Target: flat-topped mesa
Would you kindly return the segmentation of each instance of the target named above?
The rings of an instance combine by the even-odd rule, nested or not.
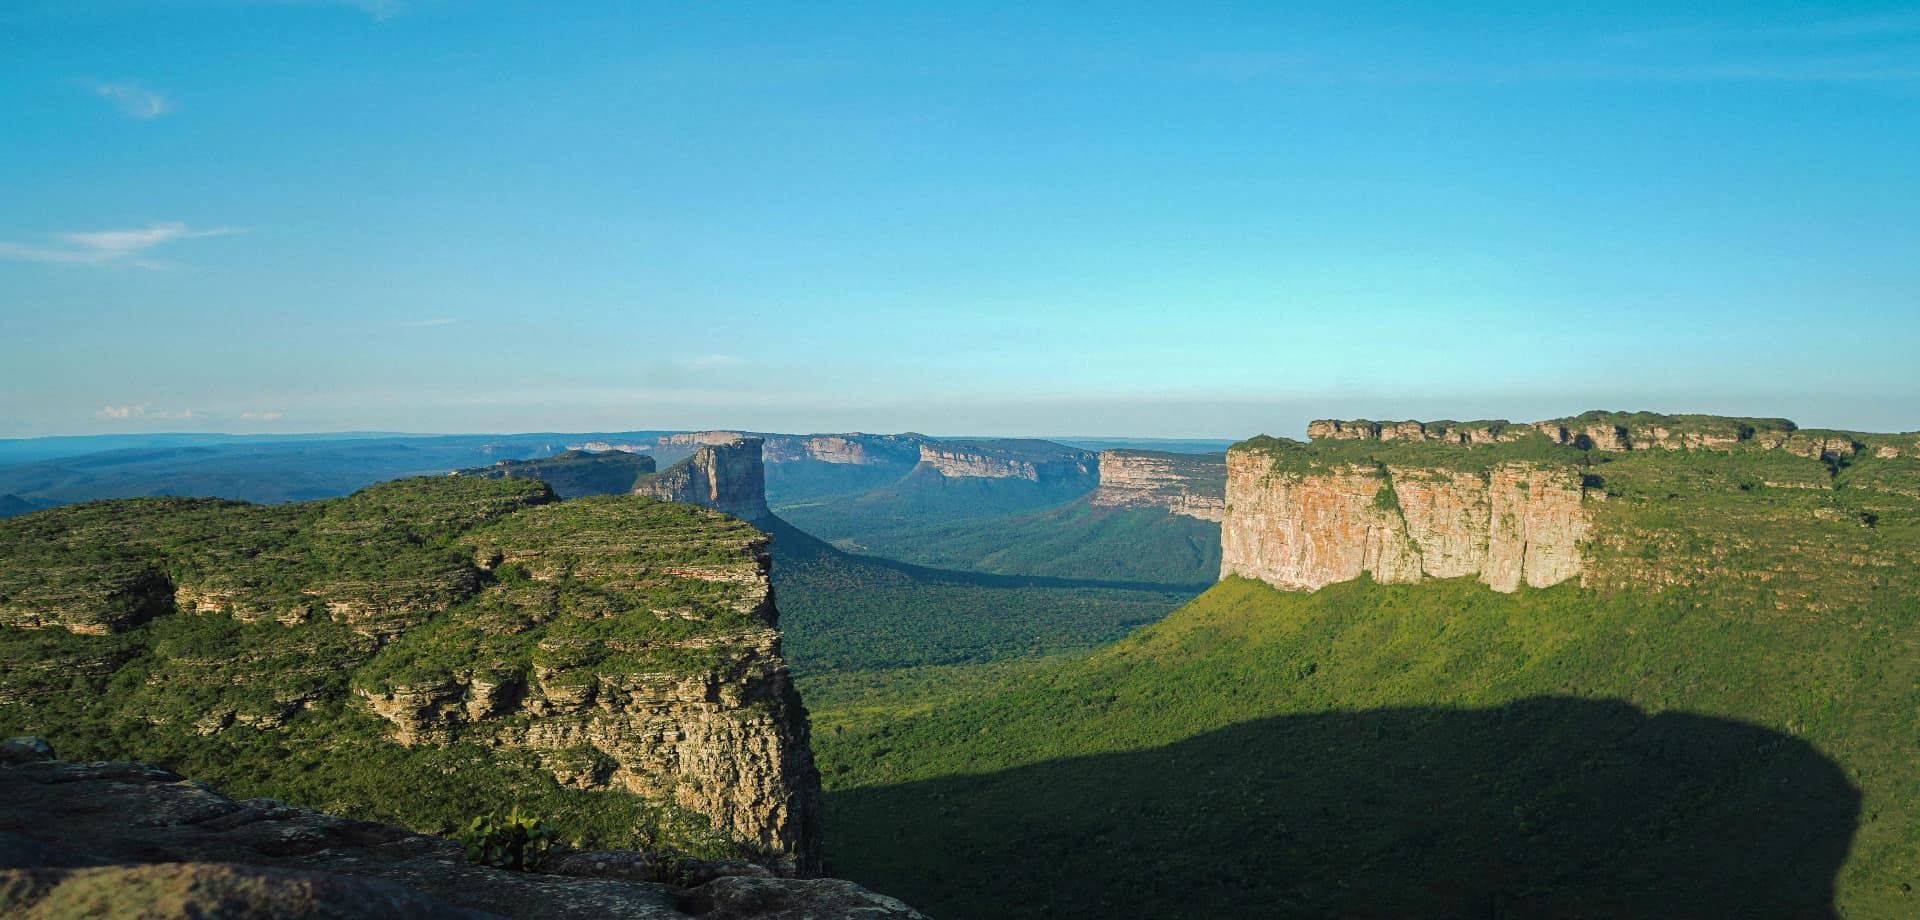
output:
[[[1000,479],[1019,479],[1048,484],[1064,484],[1084,481],[1089,488],[1097,479],[1097,458],[1095,454],[1040,440],[1007,439],[991,441],[938,441],[921,444],[919,450],[919,466],[950,479],[977,478]]]
[[[1518,440],[1529,431],[1523,426],[1516,427],[1504,420],[1488,420],[1468,422],[1439,421],[1431,422],[1407,421],[1393,422],[1326,420],[1310,421],[1307,430],[1310,440],[1428,441],[1459,444],[1481,444],[1504,443]]]
[[[686,432],[663,435],[657,439],[657,444],[664,447],[696,447],[724,445],[748,437],[746,433],[738,431],[712,430],[710,431]]]
[[[1287,457],[1236,446],[1227,459],[1227,511],[1222,530],[1222,574],[1262,580],[1284,589],[1308,591],[1368,574],[1381,583],[1409,583],[1428,578],[1475,576],[1497,591],[1511,592],[1523,583],[1546,588],[1581,573],[1581,548],[1591,522],[1580,472],[1572,466],[1522,461],[1499,463],[1478,471],[1339,462],[1316,468],[1294,468]]]
[[[1226,464],[1222,455],[1200,455],[1114,449],[1100,452],[1098,459],[1099,485],[1089,499],[1092,505],[1131,508],[1160,507],[1172,513],[1215,522],[1221,521],[1225,513]]]
[[[827,464],[865,466],[891,464],[909,467],[918,461],[918,447],[926,438],[910,434],[882,435],[854,433],[810,435],[765,435],[764,462],[771,465],[812,461]]]
[[[1470,445],[1518,442],[1535,433],[1558,445],[1608,452],[1643,450],[1730,450],[1744,446],[1783,450],[1796,455],[1832,461],[1852,456],[1861,446],[1849,432],[1801,430],[1790,420],[1779,418],[1751,418],[1698,415],[1668,415],[1645,412],[1592,411],[1576,416],[1518,425],[1507,420],[1378,422],[1369,420],[1314,420],[1306,429],[1312,441],[1419,441]]]
[[[763,440],[757,437],[737,437],[729,441],[702,446],[691,455],[664,470],[642,479],[634,487],[633,492],[667,501],[690,503],[720,511],[751,522],[764,520],[771,515],[765,496],[765,473],[762,454]]]
[[[1308,426],[1311,444],[1261,436],[1229,451],[1222,573],[1260,579],[1285,589],[1308,590],[1368,574],[1381,583],[1474,576],[1499,591],[1550,586],[1576,577],[1593,586],[1682,584],[1729,571],[1727,562],[1681,552],[1695,544],[1676,523],[1650,529],[1646,515],[1624,515],[1621,500],[1599,505],[1617,478],[1640,510],[1698,488],[1741,496],[1766,488],[1823,491],[1857,489],[1920,498],[1920,456],[1914,436],[1800,429],[1786,419],[1596,411],[1524,425],[1505,421],[1435,422],[1315,421]],[[1718,455],[1704,462],[1671,462],[1666,457],[1691,452]],[[1844,519],[1851,512],[1830,507],[1817,513]],[[1775,573],[1750,573],[1756,582],[1780,581]],[[1667,548],[1656,555],[1631,550],[1652,544]],[[1764,514],[1747,507],[1728,514]]]
[[[321,755],[420,766],[437,755],[397,750],[476,744],[500,753],[469,767],[510,787],[537,770],[576,790],[626,791],[701,817],[725,841],[811,870],[818,866],[819,778],[811,760],[807,720],[784,662],[769,580],[768,538],[744,522],[703,508],[612,494],[560,502],[539,482],[444,476],[387,482],[343,499],[280,506],[183,499],[138,499],[88,503],[0,521],[0,662],[31,652],[34,667],[0,667],[0,711],[23,713],[84,711],[88,718],[50,726],[77,735],[120,718],[138,718],[201,759],[233,749],[217,736],[240,727],[254,732],[262,759],[297,741],[290,732],[348,732],[367,711],[391,724],[390,736]],[[757,442],[709,451],[757,461]],[[693,467],[709,478],[719,461]]]

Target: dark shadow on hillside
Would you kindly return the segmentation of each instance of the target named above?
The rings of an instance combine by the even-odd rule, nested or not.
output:
[[[892,571],[918,581],[995,588],[1088,588],[1198,594],[1212,585],[1084,579],[980,573],[915,565],[881,557],[845,552],[775,515],[754,522],[756,527],[773,537],[776,562],[799,565],[828,556],[846,557],[875,567]]]
[[[1072,758],[994,773],[835,793],[827,798],[830,871],[901,898],[942,919],[1021,917],[1833,918],[1833,881],[1854,833],[1859,797],[1838,766],[1804,743],[1773,731],[1722,719],[1672,713],[1650,716],[1623,702],[1538,698],[1485,710],[1413,708],[1261,719],[1146,751]]]

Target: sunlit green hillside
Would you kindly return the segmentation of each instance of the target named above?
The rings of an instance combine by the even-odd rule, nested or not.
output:
[[[905,681],[832,685],[818,738],[834,871],[897,894],[941,917],[1912,917],[1920,909],[1920,676],[1920,481],[1907,437],[1863,436],[1851,455],[1803,456],[1771,449],[1569,452],[1599,496],[1581,580],[1502,595],[1470,578],[1384,586],[1363,578],[1300,594],[1232,578],[1161,621],[1087,657],[981,676],[958,698]],[[1409,462],[1471,451],[1346,442],[1328,447],[1326,462]],[[1281,445],[1310,469],[1316,449]]]

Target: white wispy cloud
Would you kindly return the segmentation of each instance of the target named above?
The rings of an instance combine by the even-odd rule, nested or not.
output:
[[[160,93],[135,82],[93,83],[90,88],[96,95],[114,102],[125,114],[138,119],[152,119],[172,111],[173,105],[170,100]]]
[[[737,356],[722,354],[712,354],[685,358],[674,362],[676,366],[682,369],[691,371],[706,370],[739,366],[745,363],[743,359]]]
[[[99,418],[120,421],[146,419],[185,421],[201,420],[207,417],[205,413],[194,409],[175,410],[153,409],[151,403],[105,406],[94,414]]]
[[[459,318],[440,317],[415,320],[404,322],[400,325],[411,328],[418,328],[442,326],[453,324],[459,322]]]
[[[240,418],[244,421],[275,421],[284,418],[283,413],[278,411],[262,411],[258,412],[242,412]]]
[[[147,258],[144,254],[149,250],[170,242],[246,232],[244,228],[225,227],[196,230],[181,222],[163,222],[136,229],[75,232],[52,234],[53,245],[0,242],[0,259],[54,263],[165,268],[167,264]]]

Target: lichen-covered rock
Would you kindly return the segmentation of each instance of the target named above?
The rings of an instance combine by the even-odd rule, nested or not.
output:
[[[144,865],[0,870],[0,912],[16,920],[61,920],[78,917],[137,917],[143,920],[357,920],[374,916],[399,920],[485,920],[499,915],[453,907],[412,889],[389,882],[230,864],[178,862]]]
[[[79,763],[43,759],[0,767],[0,914],[37,920],[85,916],[265,920],[269,918],[467,920],[483,918],[682,920],[690,915],[757,920],[845,917],[918,918],[905,906],[843,881],[776,879],[759,865],[655,858],[642,852],[608,851],[563,854],[537,872],[514,872],[467,863],[457,842],[378,824],[345,819],[267,799],[236,801],[163,769],[132,763]]]
[[[866,890],[850,882],[834,879],[755,878],[734,876],[718,879],[691,892],[683,903],[689,910],[707,920],[890,920],[925,920],[924,916],[901,902]]]
[[[1093,505],[1130,508],[1159,507],[1176,514],[1217,522],[1225,516],[1225,462],[1219,455],[1195,455],[1126,450],[1109,450],[1100,453],[1098,460],[1099,485],[1088,499]]]

